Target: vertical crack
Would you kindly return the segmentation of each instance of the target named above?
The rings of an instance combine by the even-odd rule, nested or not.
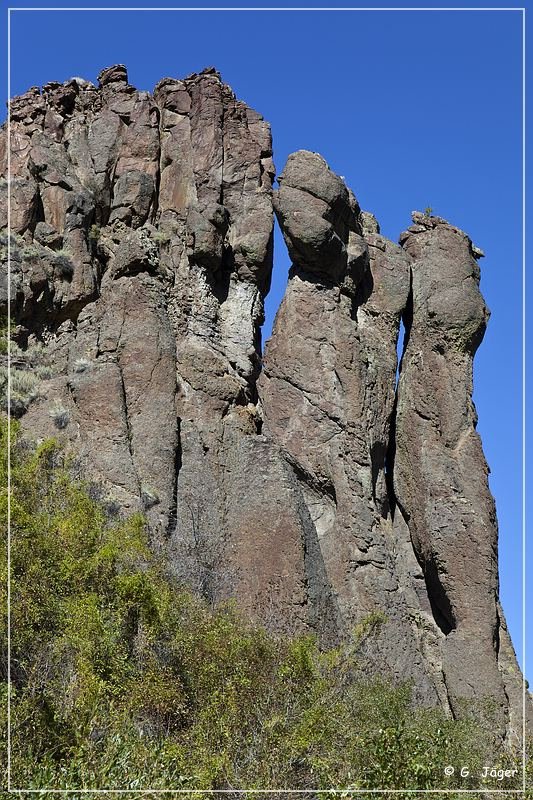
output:
[[[162,150],[161,144],[162,140],[162,114],[158,106],[156,104],[155,106],[157,117],[158,144],[157,167],[155,179],[155,186],[151,212],[150,216],[152,224],[156,224],[157,217],[159,210],[159,200],[161,176],[161,162],[162,158],[161,154]]]
[[[169,515],[166,533],[167,539],[170,539],[175,533],[177,529],[178,513],[178,492],[179,474],[181,469],[182,463],[181,432],[181,418],[177,417],[176,439],[174,457],[174,466],[172,492],[172,501],[169,511]]]
[[[119,360],[117,357],[117,365],[120,378],[121,396],[124,412],[127,435],[128,446],[128,450],[131,460],[134,473],[136,478],[138,492],[139,498],[141,495],[141,483],[135,463],[135,456],[133,442],[133,433],[130,422],[129,417],[128,405],[124,379],[122,368]]]

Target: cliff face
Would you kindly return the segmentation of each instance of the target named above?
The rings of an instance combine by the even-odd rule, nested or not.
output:
[[[271,130],[261,116],[238,100],[212,68],[183,80],[163,79],[151,95],[129,86],[124,66],[103,70],[97,87],[78,79],[33,90],[11,101],[11,311],[15,334],[12,407],[28,437],[59,436],[76,456],[80,474],[92,481],[113,514],[142,510],[148,518],[154,548],[162,552],[173,575],[214,602],[234,595],[244,610],[274,629],[316,632],[327,645],[378,611],[387,619],[366,645],[369,660],[400,679],[412,679],[418,699],[460,713],[461,698],[496,700],[496,728],[516,734],[521,726],[521,679],[498,601],[497,524],[472,401],[472,361],[489,316],[479,290],[478,251],[464,233],[440,218],[416,214],[398,246],[381,236],[374,216],[361,211],[353,194],[317,154],[301,151],[290,156],[274,193]],[[275,210],[293,262],[288,287],[262,361],[260,330],[272,266],[272,231]],[[5,277],[7,262],[7,181],[0,183],[0,209]],[[402,317],[406,328],[404,352],[397,382],[397,344]],[[0,137],[0,168],[7,176],[7,127]]]

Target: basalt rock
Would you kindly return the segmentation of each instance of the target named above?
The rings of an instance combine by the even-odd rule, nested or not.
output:
[[[267,433],[279,444],[300,483],[309,514],[313,522],[327,584],[335,604],[339,631],[357,625],[373,614],[386,609],[387,621],[370,641],[372,660],[386,665],[395,674],[412,680],[419,696],[428,702],[438,700],[433,680],[428,677],[397,578],[385,478],[386,459],[393,406],[396,366],[396,344],[401,314],[409,292],[409,260],[399,247],[372,233],[369,244],[364,239],[364,220],[354,197],[320,157],[302,150],[290,157],[275,197],[275,207],[294,263],[287,288],[265,356],[264,370],[259,383]]]
[[[490,315],[479,291],[479,254],[465,233],[441,219],[413,215],[414,224],[400,239],[411,260],[412,289],[408,311],[408,339],[403,356],[397,403],[394,469],[394,490],[399,514],[408,525],[414,553],[422,571],[433,620],[443,634],[440,648],[443,677],[452,708],[458,712],[462,698],[479,695],[480,687],[504,710],[507,704],[506,685],[512,677],[499,667],[501,613],[498,604],[497,534],[495,505],[488,486],[488,469],[476,429],[477,417],[472,398],[472,363]]]
[[[272,182],[274,174],[270,128],[260,115],[238,100],[213,68],[182,80],[162,79],[151,96],[128,85],[126,68],[120,65],[102,71],[98,87],[78,79],[28,92],[11,104],[11,306],[17,343],[28,353],[40,345],[51,368],[26,403],[19,404],[24,431],[32,438],[59,435],[76,455],[81,473],[96,485],[110,508],[124,512],[143,511],[147,517],[154,547],[164,553],[172,573],[212,601],[236,595],[244,609],[280,629],[301,630],[309,625],[305,532],[308,520],[298,484],[276,447],[261,434],[262,414],[256,387],[261,361],[260,326],[272,268]],[[7,226],[7,185],[3,185],[0,226]],[[7,167],[6,131],[2,129],[3,175]]]
[[[20,370],[29,373],[12,407],[29,439],[57,436],[74,455],[80,473],[96,487],[111,513],[144,512],[154,548],[162,554],[172,575],[214,603],[234,596],[244,611],[277,631],[314,632],[326,646],[376,623],[376,631],[362,642],[371,668],[413,683],[417,700],[460,715],[462,700],[493,698],[495,731],[515,736],[521,727],[520,675],[498,600],[497,523],[472,401],[472,360],[489,316],[478,289],[480,252],[464,233],[439,218],[418,214],[398,245],[381,236],[378,223],[319,155],[302,150],[290,156],[274,193],[271,130],[262,117],[237,98],[212,67],[184,79],[164,78],[151,95],[131,87],[123,64],[101,71],[98,87],[78,78],[33,89],[11,101],[9,234],[7,180],[0,181],[0,221],[4,267],[10,250],[10,302]],[[292,259],[288,286],[263,358],[260,331],[271,275],[274,208]],[[7,177],[7,126],[0,134],[0,167]],[[404,354],[399,366],[397,350],[402,318],[406,329]]]

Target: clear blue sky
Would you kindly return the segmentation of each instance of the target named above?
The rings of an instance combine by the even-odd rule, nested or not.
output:
[[[289,153],[302,148],[320,152],[355,192],[363,208],[376,213],[384,234],[394,240],[410,221],[410,210],[432,206],[435,212],[466,230],[488,256],[481,261],[482,289],[493,316],[475,362],[475,397],[484,447],[491,470],[491,488],[496,498],[500,528],[501,594],[519,660],[522,656],[521,575],[522,436],[521,419],[522,263],[522,17],[520,12],[434,11],[280,12],[274,11],[134,12],[16,12],[12,16],[11,90],[16,95],[31,86],[79,75],[95,82],[101,67],[125,62],[133,85],[150,91],[162,76],[182,76],[214,64],[239,97],[262,113],[272,125],[276,166],[280,172]],[[284,244],[277,234],[273,287],[267,303],[269,328],[285,287],[288,262]],[[0,76],[5,101],[7,82]]]

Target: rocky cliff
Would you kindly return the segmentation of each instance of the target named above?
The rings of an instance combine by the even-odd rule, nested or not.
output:
[[[0,141],[0,221],[5,278],[9,250],[11,315],[13,321],[12,408],[28,438],[59,437],[75,456],[74,464],[114,514],[144,511],[154,548],[163,554],[171,573],[213,602],[234,596],[244,611],[276,630],[315,632],[325,644],[336,642],[364,620],[381,618],[379,632],[365,643],[369,662],[397,678],[413,680],[417,698],[460,715],[463,699],[493,698],[495,728],[514,736],[521,728],[521,678],[498,600],[497,525],[472,399],[472,363],[489,315],[479,290],[479,252],[465,233],[440,218],[417,213],[397,245],[380,235],[378,224],[319,155],[302,150],[290,156],[275,191],[270,128],[259,114],[237,99],[213,68],[185,79],[162,79],[151,95],[132,88],[122,65],[101,72],[98,87],[80,79],[33,88],[11,101],[11,143],[3,126]],[[270,284],[274,211],[293,260],[287,290],[263,356],[261,343],[263,303]],[[402,320],[405,327],[404,353],[398,366],[397,345]],[[11,178],[8,204],[8,157]]]

